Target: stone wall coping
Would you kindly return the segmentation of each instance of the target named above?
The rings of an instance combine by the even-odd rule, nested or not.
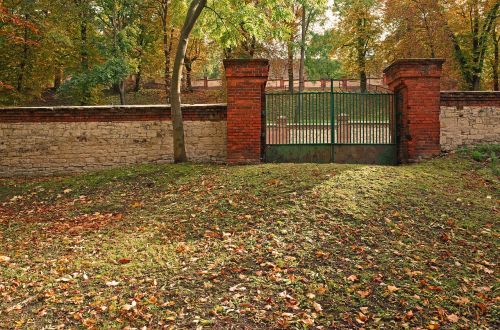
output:
[[[496,106],[500,107],[500,92],[496,91],[441,91],[440,96],[441,105],[448,106],[465,106],[469,105],[486,106]]]
[[[160,121],[171,120],[171,109],[170,105],[130,105],[124,106],[116,105],[103,105],[99,106],[69,106],[47,107],[12,107],[0,108],[0,123],[45,122],[102,122],[125,121]],[[184,119],[190,121],[217,121],[226,120],[227,116],[227,104],[191,104],[189,105],[182,105],[182,115]]]
[[[76,110],[109,109],[133,109],[152,108],[156,109],[163,108],[169,108],[172,106],[169,104],[154,104],[150,105],[106,105],[84,106],[43,106],[21,107],[14,106],[6,107],[0,107],[0,111],[5,110],[67,110]],[[223,108],[228,106],[224,103],[215,103],[213,104],[181,104],[182,109],[213,108]]]

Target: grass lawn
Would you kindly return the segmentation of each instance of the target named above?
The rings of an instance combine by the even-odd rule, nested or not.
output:
[[[234,167],[201,165],[148,165],[59,178],[0,180],[0,328],[52,329],[57,328],[230,328],[239,329],[302,328],[346,329],[359,328],[499,328],[500,322],[498,275],[499,245],[499,180],[489,164],[473,160],[469,154],[458,154],[415,165],[395,167],[348,165],[284,164]]]

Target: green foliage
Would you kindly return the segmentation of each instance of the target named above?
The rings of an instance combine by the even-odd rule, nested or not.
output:
[[[208,7],[200,19],[212,39],[216,41],[223,49],[229,49],[238,51],[237,55],[241,57],[251,57],[250,50],[257,42],[275,39],[283,39],[289,28],[281,22],[290,20],[293,14],[287,5],[288,1],[283,0],[246,1],[236,0],[219,0],[209,2]]]
[[[59,90],[60,95],[85,104],[93,104],[97,103],[103,88],[109,88],[126,78],[131,70],[131,66],[121,58],[112,58],[101,65],[95,66],[91,71],[76,74],[63,84]]]
[[[332,58],[332,54],[334,51],[333,35],[327,30],[324,34],[313,33],[310,43],[306,50],[306,55],[305,64],[309,79],[315,80],[323,78],[340,78],[343,74],[341,70],[341,63],[337,60]]]
[[[480,145],[473,147],[459,149],[459,153],[463,155],[469,156],[477,162],[483,163],[488,165],[494,175],[499,176],[500,174],[500,160],[499,162],[500,154],[500,144],[486,144],[484,145]]]

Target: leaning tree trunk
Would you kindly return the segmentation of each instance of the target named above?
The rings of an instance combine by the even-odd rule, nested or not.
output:
[[[206,4],[207,0],[193,0],[190,5],[180,35],[179,42],[174,63],[171,90],[171,107],[173,127],[173,135],[174,161],[177,163],[182,162],[186,162],[187,158],[184,139],[184,131],[181,106],[181,79],[184,57],[185,59],[189,36],[197,20]]]

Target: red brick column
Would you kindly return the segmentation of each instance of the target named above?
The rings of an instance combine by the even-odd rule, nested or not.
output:
[[[265,88],[268,76],[269,66],[268,60],[262,59],[233,59],[224,61],[227,85],[227,162],[230,164],[245,164],[258,163],[262,160],[263,154],[265,122],[264,121],[265,93]]]
[[[413,162],[439,155],[440,151],[440,123],[439,119],[440,109],[440,80],[444,59],[402,59],[394,62],[384,70],[384,80],[391,90],[396,93],[398,101],[398,114],[399,146],[398,158],[401,163]]]

